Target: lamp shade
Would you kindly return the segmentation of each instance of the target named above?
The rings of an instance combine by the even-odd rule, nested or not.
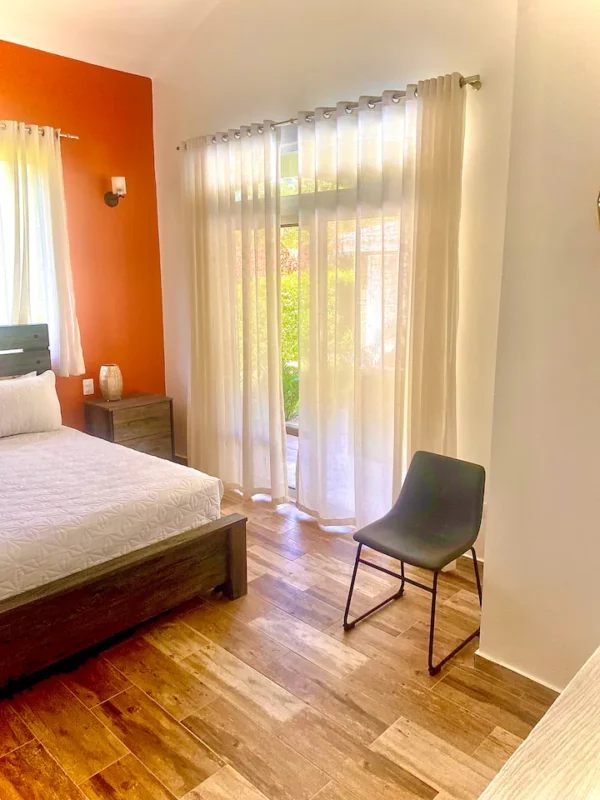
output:
[[[120,368],[117,364],[107,364],[100,367],[99,384],[103,398],[108,401],[115,401],[122,399],[123,387],[123,380]]]
[[[113,194],[123,197],[126,195],[126,181],[125,177],[111,177],[112,186],[112,190]]]

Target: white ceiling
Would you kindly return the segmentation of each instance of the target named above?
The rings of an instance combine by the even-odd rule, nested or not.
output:
[[[208,15],[220,0],[0,0],[0,39],[116,69],[153,77]]]

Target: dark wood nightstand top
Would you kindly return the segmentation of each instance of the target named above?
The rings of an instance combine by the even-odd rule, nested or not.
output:
[[[132,408],[153,404],[158,402],[171,401],[170,397],[160,395],[145,393],[126,395],[121,400],[113,401],[107,401],[102,398],[92,399],[84,401],[85,405],[90,405],[110,411],[122,410]]]

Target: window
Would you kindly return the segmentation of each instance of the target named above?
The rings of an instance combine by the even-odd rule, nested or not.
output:
[[[286,426],[286,454],[288,486],[293,491],[296,487],[296,471],[298,448],[299,380],[298,368],[299,346],[299,273],[298,182],[298,162],[297,131],[295,126],[282,128],[281,136],[280,187],[282,220],[281,231],[281,304],[282,326],[282,367],[284,406]]]
[[[37,169],[27,169],[25,192],[27,201],[20,210],[15,199],[12,165],[6,160],[0,160],[0,265],[1,290],[0,295],[0,324],[7,325],[18,323],[48,323],[47,311],[48,295],[44,270],[44,223],[38,218],[45,213],[41,188],[41,177]],[[16,236],[18,221],[28,232],[26,239]],[[27,261],[25,269],[18,268],[17,263]],[[20,222],[17,215],[22,215]],[[21,312],[16,311],[21,306]]]
[[[61,376],[78,375],[85,372],[73,294],[59,135],[55,130],[11,121],[0,123],[0,325],[48,323],[53,369]]]

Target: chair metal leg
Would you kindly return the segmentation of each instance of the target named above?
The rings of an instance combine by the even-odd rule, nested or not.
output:
[[[428,658],[428,666],[429,674],[433,675],[440,671],[440,664],[436,667],[433,663],[434,647],[435,617],[436,612],[438,573],[437,570],[433,576],[432,596],[430,622]]]
[[[435,665],[434,660],[435,634],[435,625],[439,571],[434,571],[432,588],[405,576],[405,565],[402,561],[400,575],[372,562],[361,558],[363,544],[359,544],[357,552],[344,615],[343,626],[346,631],[353,629],[356,624],[392,601],[403,595],[405,583],[416,586],[432,594],[428,655],[428,671],[431,676],[438,674],[443,666],[480,633],[479,628],[463,641],[440,661]],[[357,575],[358,568],[360,563],[400,579],[401,583],[399,590],[393,595],[349,622],[351,602]],[[471,548],[473,556],[475,574],[480,605],[482,600],[482,589],[477,560],[474,548]]]
[[[478,593],[480,608],[482,604],[482,586],[479,571],[478,563],[475,548],[472,546],[471,551],[474,565],[474,569]]]
[[[445,664],[469,643],[480,634],[480,627],[464,640],[446,656],[436,664],[433,663],[434,647],[435,619],[437,592],[437,587],[438,573],[434,572],[431,613],[429,642],[428,661],[428,670],[430,675],[435,675],[439,673],[443,665]],[[482,589],[475,549],[471,548],[473,560],[480,607],[482,603]]]
[[[401,573],[399,576],[390,571],[364,561],[360,558],[363,545],[359,543],[350,585],[349,592],[344,615],[343,626],[346,631],[353,629],[357,623],[389,603],[403,595],[405,582],[404,566],[404,562],[401,562]],[[348,622],[352,596],[356,579],[359,563],[363,563],[385,572],[401,579],[401,585],[399,591],[358,617]]]
[[[349,589],[349,592],[345,609],[343,625],[345,630],[350,630],[356,625],[356,619],[352,623],[348,623],[348,619],[351,603],[352,596],[357,574],[360,558],[362,548],[362,544],[359,544],[357,551],[353,572]]]

